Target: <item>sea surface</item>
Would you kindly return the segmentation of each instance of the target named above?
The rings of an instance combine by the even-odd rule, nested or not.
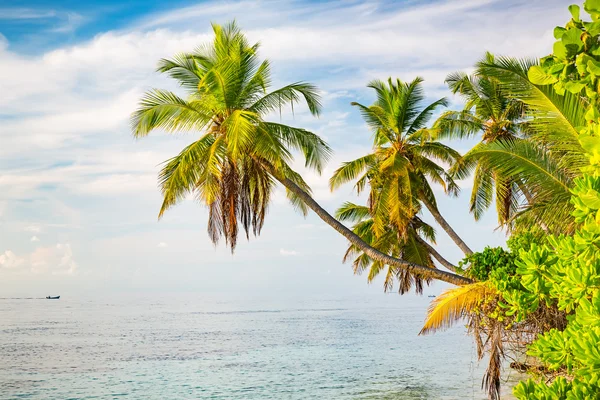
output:
[[[62,297],[58,300],[11,298],[0,299],[0,399],[109,399],[118,398],[141,399],[486,399],[479,386],[485,365],[477,365],[474,344],[462,325],[431,336],[418,336],[430,297],[390,295],[346,297],[274,296],[157,294],[152,296],[123,296],[100,298]]]

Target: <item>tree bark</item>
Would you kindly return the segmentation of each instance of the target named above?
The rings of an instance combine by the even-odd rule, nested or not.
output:
[[[442,256],[434,247],[424,240],[420,238],[416,239],[425,246],[433,257],[443,266],[447,269],[453,272],[456,272],[456,266],[451,263]]]
[[[463,285],[472,283],[472,280],[463,276],[441,270],[423,266],[392,257],[370,246],[366,243],[357,235],[332,216],[324,209],[306,192],[292,181],[278,173],[272,167],[264,166],[269,169],[272,175],[289,190],[295,194],[325,222],[345,237],[347,240],[360,249],[372,259],[382,262],[384,264],[397,267],[426,278],[436,279],[456,285]]]
[[[436,221],[446,232],[450,237],[463,252],[465,255],[469,255],[473,253],[473,252],[447,222],[440,213],[435,206],[425,199],[421,199],[424,205],[425,205]]]

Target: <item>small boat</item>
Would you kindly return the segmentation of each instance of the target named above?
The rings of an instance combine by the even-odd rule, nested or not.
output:
[[[437,296],[433,295],[428,295],[429,298],[434,298]]]
[[[47,296],[46,299],[60,299],[60,296]]]

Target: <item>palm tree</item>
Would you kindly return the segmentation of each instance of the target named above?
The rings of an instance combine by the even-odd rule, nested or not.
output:
[[[267,114],[281,110],[282,106],[296,104],[303,100],[313,115],[318,115],[321,107],[317,90],[312,84],[298,82],[270,92],[270,66],[268,61],[260,62],[257,55],[259,44],[250,45],[234,22],[225,26],[213,25],[214,39],[212,43],[193,52],[179,55],[172,59],[160,61],[158,70],[175,79],[188,93],[185,99],[169,91],[154,89],[145,94],[132,118],[132,129],[135,137],[144,137],[157,128],[171,133],[193,131],[203,132],[200,138],[164,164],[159,176],[159,181],[163,195],[163,203],[158,216],[190,194],[194,195],[209,208],[208,230],[211,240],[216,244],[222,236],[233,251],[235,247],[240,223],[248,238],[250,233],[260,234],[274,187],[277,181],[283,184],[292,203],[305,213],[309,207],[322,219],[375,260],[421,275],[426,278],[438,279],[459,285],[469,283],[471,279],[389,256],[370,246],[315,202],[306,183],[290,166],[293,149],[304,155],[306,166],[320,172],[331,151],[320,137],[306,130],[264,120]]]
[[[346,202],[336,211],[336,218],[342,221],[354,223],[352,229],[362,240],[381,251],[394,257],[398,257],[408,261],[434,268],[433,257],[450,270],[455,272],[455,267],[441,256],[427,241],[435,242],[435,233],[433,228],[415,215],[409,223],[405,234],[402,238],[393,226],[388,226],[384,234],[380,236],[375,235],[374,220],[370,213],[369,207]],[[423,292],[423,279],[418,275],[413,276],[405,271],[393,266],[386,266],[372,259],[356,246],[350,244],[344,256],[344,262],[352,260],[354,273],[359,275],[368,270],[368,283],[385,270],[384,291],[391,291],[394,285],[394,281],[398,279],[400,295],[406,292],[414,285],[418,294]]]
[[[335,171],[330,181],[330,188],[333,190],[348,182],[357,180],[355,188],[359,194],[368,184],[370,188],[369,195],[369,208],[374,221],[373,228],[377,236],[383,235],[389,223],[399,232],[400,236],[404,236],[414,216],[420,212],[421,205],[425,205],[438,223],[465,254],[472,254],[471,250],[446,221],[438,210],[434,194],[428,180],[440,184],[447,193],[454,195],[458,193],[458,187],[452,178],[436,161],[454,164],[460,157],[459,153],[436,140],[434,131],[426,127],[433,113],[441,106],[447,106],[447,100],[443,98],[421,108],[424,97],[421,77],[405,84],[399,80],[393,82],[390,77],[387,84],[381,81],[373,81],[367,86],[375,90],[377,97],[376,103],[368,107],[358,103],[351,103],[358,108],[374,134],[374,144],[372,153],[344,164]]]
[[[572,232],[575,227],[570,200],[570,190],[574,178],[580,176],[582,169],[590,164],[578,139],[578,127],[585,125],[585,98],[578,93],[570,93],[558,94],[552,85],[537,86],[530,82],[527,73],[531,66],[538,65],[539,59],[518,59],[506,57],[485,58],[476,65],[479,74],[496,80],[501,88],[508,96],[522,102],[526,105],[525,123],[523,129],[526,137],[515,146],[491,146],[480,150],[473,156],[480,158],[489,157],[490,162],[504,167],[503,174],[521,180],[527,189],[525,195],[527,202],[517,216],[527,225],[535,223],[545,227],[547,231],[558,234]]]
[[[496,81],[484,76],[474,74],[470,76],[460,71],[447,76],[446,81],[453,94],[460,94],[465,100],[465,107],[460,111],[445,111],[434,124],[440,131],[440,137],[444,138],[461,139],[470,137],[482,133],[482,145],[473,150],[477,150],[486,144],[500,142],[509,144],[521,138],[525,107],[523,103],[505,95]],[[470,200],[470,210],[474,215],[475,219],[479,220],[485,210],[489,208],[495,196],[499,224],[506,224],[514,215],[517,211],[520,195],[525,189],[521,182],[511,181],[494,169],[494,165],[488,165],[480,160],[474,166],[468,165],[474,169],[474,183]],[[468,175],[469,170],[464,163],[460,162],[454,165],[452,172],[458,176]],[[488,53],[486,57],[493,62],[493,57]],[[467,153],[467,161],[473,153]]]
[[[499,223],[513,230],[516,220],[540,225],[554,233],[572,229],[570,190],[572,179],[580,174],[580,170],[587,162],[576,136],[576,127],[584,123],[580,96],[573,94],[557,95],[551,86],[539,87],[528,81],[527,70],[538,61],[495,57],[488,53],[484,59],[478,63],[475,73],[470,77],[460,73],[450,74],[447,80],[452,91],[466,97],[464,110],[445,112],[434,125],[440,130],[440,137],[463,138],[481,133],[482,141],[466,154],[451,170],[456,178],[463,179],[474,173],[474,183],[471,199],[471,210],[477,220],[490,207],[495,196]]]

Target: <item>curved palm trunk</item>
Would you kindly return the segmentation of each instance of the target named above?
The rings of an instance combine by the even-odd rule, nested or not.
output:
[[[460,237],[453,229],[443,217],[435,206],[425,199],[421,199],[438,224],[443,228],[450,237],[463,252],[465,255],[469,255],[473,253],[472,251]]]
[[[458,285],[463,285],[473,283],[470,279],[456,274],[416,264],[403,260],[392,257],[370,246],[366,243],[358,236],[344,225],[332,216],[315,201],[312,197],[293,182],[287,178],[282,176],[267,166],[273,176],[289,190],[295,194],[325,222],[345,237],[351,243],[360,249],[372,259],[388,265],[398,267],[423,277],[435,279]]]
[[[422,245],[426,247],[431,255],[443,266],[449,270],[453,272],[456,272],[456,266],[451,263],[442,256],[434,247],[424,240],[420,238],[416,238]]]

